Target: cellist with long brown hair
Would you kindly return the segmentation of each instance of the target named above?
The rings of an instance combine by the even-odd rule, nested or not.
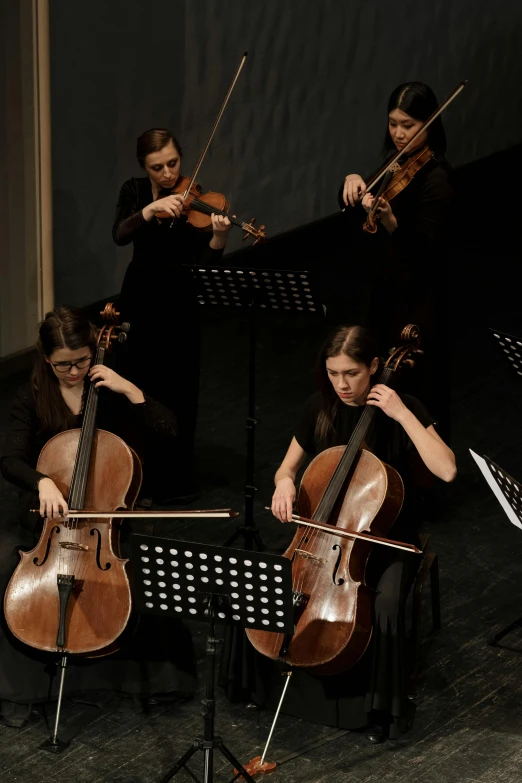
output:
[[[104,364],[93,364],[97,342],[97,331],[83,311],[69,307],[59,307],[48,314],[40,325],[36,359],[31,380],[19,388],[11,410],[0,467],[3,477],[20,490],[17,511],[2,520],[3,530],[0,540],[0,592],[3,599],[6,586],[19,560],[18,550],[31,549],[38,540],[43,517],[56,518],[69,512],[67,502],[54,481],[36,470],[38,455],[46,443],[58,433],[81,426],[88,389],[93,383],[100,390],[97,426],[122,437],[139,452],[143,435],[166,441],[174,440],[177,429],[176,416],[168,409],[145,394],[137,387]],[[127,648],[113,656],[71,667],[66,681],[68,692],[92,690],[116,690],[138,698],[149,698],[154,694],[178,691],[193,694],[195,687],[195,666],[190,634],[180,623],[164,623],[161,628],[161,640],[147,618],[142,618],[136,634]],[[3,612],[0,630],[0,714],[4,724],[19,727],[29,720],[32,704],[47,701],[50,682],[45,669],[52,660],[18,641],[8,629]],[[40,508],[40,516],[27,513],[30,507]]]
[[[376,382],[380,373],[379,349],[375,340],[366,328],[359,326],[339,326],[330,334],[319,355],[317,365],[320,388],[305,404],[287,452],[275,475],[275,490],[272,501],[272,512],[282,522],[291,521],[296,494],[296,476],[307,459],[331,447],[348,444],[367,405],[378,408],[366,441],[366,448],[399,473],[405,487],[405,502],[388,538],[419,546],[414,500],[413,463],[418,458],[432,474],[442,481],[451,482],[456,474],[455,455],[436,432],[434,420],[419,400],[409,395],[396,393],[389,385]],[[312,721],[349,729],[367,729],[368,739],[373,742],[396,738],[412,725],[415,705],[407,697],[407,653],[405,643],[405,602],[418,565],[418,557],[408,552],[374,545],[367,573],[367,583],[374,588],[373,629],[369,646],[352,668],[340,674],[322,676],[295,666],[282,710]],[[270,678],[276,667],[264,660],[258,660],[260,676],[252,695],[256,703],[273,703],[270,693]],[[274,682],[274,691],[281,690]]]

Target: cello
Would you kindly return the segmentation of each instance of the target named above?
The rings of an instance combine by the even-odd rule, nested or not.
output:
[[[109,652],[126,627],[131,611],[131,593],[125,560],[119,556],[119,526],[111,519],[101,523],[95,519],[81,520],[70,517],[59,524],[53,519],[45,519],[39,542],[33,550],[20,553],[21,559],[9,583],[4,600],[5,621],[16,638],[35,649],[64,654],[102,654],[105,649]],[[95,426],[99,392],[93,383],[88,390],[82,427],[61,432],[49,440],[40,453],[36,469],[52,479],[73,508],[82,510],[133,508],[141,482],[141,463],[136,453],[119,437]],[[95,363],[103,364],[112,342],[125,340],[129,325],[117,326],[117,312],[108,304],[103,312],[106,323],[98,334]]]
[[[404,490],[402,479],[395,469],[380,460],[365,447],[365,441],[377,413],[376,407],[367,405],[348,444],[327,449],[316,456],[305,471],[300,485],[297,503],[298,515],[295,519],[299,525],[293,540],[284,555],[292,561],[295,632],[289,637],[277,633],[247,629],[246,634],[257,651],[270,658],[281,661],[292,667],[303,667],[318,675],[334,675],[347,670],[359,660],[369,644],[372,632],[372,591],[366,581],[366,569],[371,551],[376,544],[392,546],[402,542],[388,541],[385,537],[397,518],[403,504]],[[420,334],[417,326],[410,325],[402,331],[403,344],[394,350],[385,365],[378,383],[392,386],[394,377],[401,366],[414,364],[414,355],[419,352]],[[417,553],[416,548],[406,544],[401,547]]]
[[[45,653],[58,653],[61,670],[57,712],[53,737],[45,746],[58,753],[64,745],[58,739],[58,726],[66,665],[70,655],[96,657],[114,652],[128,623],[133,607],[126,559],[121,558],[119,550],[119,519],[129,516],[187,517],[187,512],[166,512],[144,513],[131,511],[141,484],[141,464],[135,452],[120,438],[110,432],[96,428],[96,415],[99,393],[96,383],[91,383],[86,394],[82,428],[63,431],[51,438],[42,449],[37,464],[37,470],[52,479],[73,510],[66,518],[44,519],[40,540],[30,552],[20,552],[20,562],[12,576],[5,594],[4,611],[6,622],[14,636],[23,643]],[[94,361],[103,364],[112,342],[125,340],[129,325],[117,326],[117,312],[108,304],[103,313],[107,324],[98,333]],[[192,511],[199,516],[235,516],[228,511]]]

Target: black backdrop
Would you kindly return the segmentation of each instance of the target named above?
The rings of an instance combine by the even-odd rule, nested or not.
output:
[[[376,166],[384,129],[386,101],[391,90],[400,82],[416,79],[430,83],[442,100],[463,77],[471,83],[446,116],[450,161],[458,166],[518,143],[522,118],[520,33],[522,29],[522,4],[516,0],[491,3],[487,0],[388,1],[275,0],[253,3],[238,0],[146,3],[141,0],[68,0],[50,0],[55,276],[56,301],[82,305],[118,292],[130,251],[113,246],[111,224],[119,186],[128,176],[140,174],[134,158],[135,136],[148,127],[169,125],[184,145],[186,172],[190,170],[205,139],[243,50],[249,48],[249,58],[200,176],[203,186],[226,193],[239,216],[265,223],[270,236],[334,213],[338,183],[347,171],[365,172]],[[240,245],[240,232],[233,232],[230,250]]]

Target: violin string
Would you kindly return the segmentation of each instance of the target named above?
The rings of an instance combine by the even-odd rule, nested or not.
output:
[[[363,441],[374,418],[376,409],[372,406],[366,406],[355,428],[343,454],[312,516],[313,520],[328,523],[333,509],[339,498],[340,493],[350,469],[361,447]],[[327,560],[327,556],[333,545],[331,535],[312,528],[305,545],[299,547],[321,560]],[[378,380],[379,383],[387,384],[393,372],[390,368],[384,368]],[[302,536],[301,542],[306,537]]]
[[[245,230],[251,229],[250,224],[246,224],[245,222],[233,217],[225,211],[213,207],[196,198],[190,202],[190,206],[206,214],[210,215],[213,213],[229,218],[232,224],[237,226]]]

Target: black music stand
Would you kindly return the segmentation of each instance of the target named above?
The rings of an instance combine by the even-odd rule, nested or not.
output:
[[[248,398],[248,407],[246,423],[247,441],[244,524],[238,527],[224,544],[229,547],[242,535],[245,548],[251,550],[255,544],[259,551],[265,549],[258,530],[254,522],[254,503],[256,489],[254,475],[255,463],[255,429],[258,422],[255,415],[256,321],[256,311],[299,312],[322,316],[323,308],[311,278],[311,273],[303,270],[243,269],[228,267],[191,267],[196,286],[197,301],[202,305],[227,307],[231,309],[248,307],[249,319]]]
[[[485,479],[500,503],[509,520],[517,527],[522,530],[522,485],[513,478],[486,456],[480,456],[470,449],[470,453],[480,469]],[[489,645],[495,645],[517,627],[522,627],[522,616],[491,637]]]
[[[208,622],[206,653],[206,679],[205,696],[202,701],[203,733],[197,736],[190,747],[161,779],[160,783],[167,783],[183,768],[198,782],[198,777],[185,765],[198,750],[204,753],[204,783],[213,783],[213,751],[218,749],[245,780],[253,783],[253,779],[214,732],[215,704],[215,659],[218,640],[215,636],[214,627],[216,622],[225,622],[229,616],[246,627],[288,634],[294,633],[294,619],[291,562],[282,556],[256,553],[195,543],[135,534],[131,536],[131,557],[136,605],[139,612],[198,619],[206,618]]]

